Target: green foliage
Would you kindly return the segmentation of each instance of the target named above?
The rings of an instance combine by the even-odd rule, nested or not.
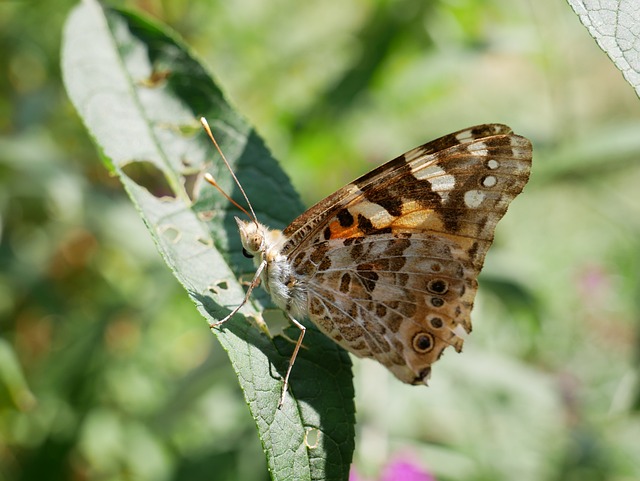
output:
[[[222,148],[251,198],[256,198],[254,208],[258,217],[280,225],[301,210],[297,197],[256,134],[229,107],[218,88],[186,48],[147,19],[134,14],[104,9],[88,0],[70,14],[63,45],[63,72],[68,92],[108,164],[117,173],[140,212],[164,258],[209,323],[223,318],[245,295],[237,279],[252,269],[241,262],[233,213],[228,202],[221,208],[219,194],[200,179],[206,168],[212,169],[222,185],[233,186],[223,166],[209,166],[212,147],[198,124],[198,116],[208,117]],[[249,306],[214,332],[229,355],[258,428],[273,479],[344,479],[348,473],[353,450],[354,412],[349,358],[339,347],[313,329],[309,329],[304,349],[298,357],[291,382],[293,395],[286,398],[283,408],[277,409],[284,374],[293,349],[293,342],[274,342],[248,320],[259,317],[259,311]],[[142,163],[147,174],[137,174],[137,183],[127,168]],[[308,430],[315,431],[319,440],[310,445],[306,440]],[[193,186],[185,181],[194,176]],[[293,340],[297,333],[288,333]]]

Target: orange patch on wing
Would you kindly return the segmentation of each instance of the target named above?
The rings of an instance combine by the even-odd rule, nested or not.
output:
[[[432,209],[416,208],[415,210],[407,212],[403,212],[403,215],[395,219],[391,225],[392,229],[419,231],[443,231],[444,227],[440,218]]]
[[[342,227],[338,221],[334,221],[329,225],[330,233],[330,239],[347,239],[351,238],[364,237],[365,235],[355,224],[349,227]]]

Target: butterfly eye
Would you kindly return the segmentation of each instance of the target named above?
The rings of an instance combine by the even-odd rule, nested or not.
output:
[[[424,332],[422,332],[415,335],[412,342],[413,347],[415,351],[422,354],[430,352],[434,346],[434,340],[432,335]]]
[[[254,256],[248,252],[244,247],[242,250],[242,252],[243,256],[247,258],[253,258]]]

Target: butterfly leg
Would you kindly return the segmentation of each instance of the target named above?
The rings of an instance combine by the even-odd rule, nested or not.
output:
[[[260,282],[260,276],[262,272],[266,266],[266,261],[263,261],[259,266],[248,288],[243,301],[226,316],[222,319],[213,323],[208,323],[211,330],[223,324],[233,317],[248,301],[252,292],[254,288],[258,286]]]
[[[300,329],[300,333],[294,349],[294,351],[290,359],[284,380],[280,398],[278,405],[278,410],[282,407],[289,383],[289,379],[291,371],[300,348],[306,331],[306,327],[290,315],[287,312],[286,316],[294,325]]]

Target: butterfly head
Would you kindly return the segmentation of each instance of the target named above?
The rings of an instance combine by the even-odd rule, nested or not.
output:
[[[265,251],[265,235],[266,227],[255,221],[245,221],[235,217],[238,228],[243,249],[243,254],[247,257],[253,257],[256,255]]]

